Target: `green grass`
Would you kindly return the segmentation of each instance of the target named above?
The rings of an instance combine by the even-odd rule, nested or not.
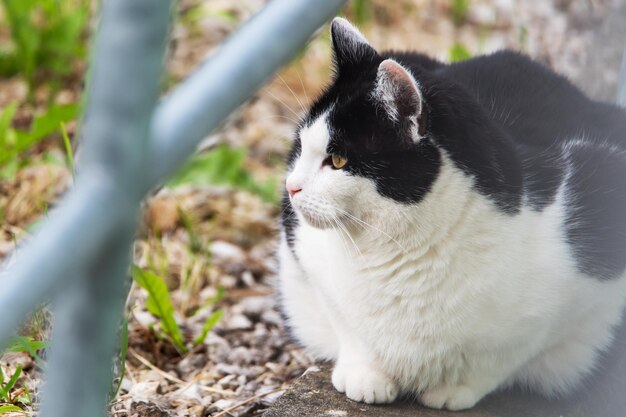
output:
[[[118,335],[119,339],[119,350],[118,354],[114,360],[113,370],[114,376],[111,382],[109,393],[109,401],[113,401],[117,395],[121,387],[126,371],[126,362],[129,344],[128,337],[129,339],[128,324],[129,318],[127,315],[122,322],[120,330]]]
[[[203,20],[208,19],[213,19],[218,20],[229,25],[235,26],[238,22],[238,17],[232,10],[216,7],[209,4],[202,3],[189,8],[184,11],[179,17],[180,22],[188,28],[194,33],[200,36],[202,35],[200,25]]]
[[[466,20],[469,9],[470,4],[470,0],[451,0],[451,7],[452,19],[455,25],[459,26],[463,24]]]
[[[166,285],[163,279],[152,273],[135,266],[133,266],[131,271],[133,280],[148,293],[148,298],[146,302],[146,307],[150,313],[159,318],[162,330],[169,338],[180,353],[186,353],[188,349],[185,345],[182,333],[174,317],[174,308]]]
[[[7,22],[11,30],[11,45],[0,52],[0,75],[8,78],[19,74],[24,78],[29,88],[29,96],[31,100],[39,78],[46,78],[50,87],[50,100],[62,86],[65,78],[73,74],[75,61],[85,57],[85,33],[89,16],[90,0],[1,0]]]
[[[68,164],[72,173],[73,178],[75,175],[75,167],[72,149],[69,137],[64,122],[60,122],[60,128],[67,159]]]
[[[471,58],[472,56],[471,52],[461,43],[457,42],[449,49],[449,60],[453,63],[463,61]]]
[[[277,182],[274,178],[261,184],[253,178],[252,174],[243,167],[246,156],[246,150],[242,148],[234,149],[224,145],[220,145],[208,152],[195,155],[175,174],[168,181],[168,186],[173,187],[185,184],[204,185],[208,184],[217,185],[223,185],[242,189],[257,194],[267,202],[274,203],[278,202],[277,191]]]
[[[86,57],[87,30],[89,19],[91,0],[0,0],[0,5],[3,9],[5,21],[10,30],[10,42],[0,45],[0,78],[18,77],[24,80],[28,88],[28,103],[35,104],[35,90],[43,86],[48,93],[48,103],[41,113],[34,115],[29,127],[25,129],[14,128],[14,119],[18,111],[18,106],[26,104],[14,102],[0,110],[0,180],[13,178],[17,171],[31,162],[27,152],[40,142],[61,130],[62,136],[68,146],[69,140],[64,124],[77,118],[79,111],[79,104],[57,105],[53,103],[57,92],[64,87],[76,85],[77,63]],[[70,167],[73,171],[73,160],[68,156]]]
[[[28,163],[28,159],[24,154],[35,145],[51,135],[59,132],[63,124],[76,118],[79,111],[77,104],[59,105],[50,105],[44,113],[34,116],[29,128],[25,130],[12,128],[12,123],[18,108],[18,104],[14,102],[0,110],[0,156],[0,179],[11,179],[19,169]]]
[[[353,0],[353,12],[355,23],[358,25],[362,25],[368,22],[371,18],[373,14],[372,9],[371,0]]]
[[[146,303],[146,307],[150,313],[159,319],[164,337],[172,343],[180,354],[186,354],[189,350],[188,345],[178,324],[175,319],[175,311],[167,286],[162,278],[149,271],[133,266],[131,270],[133,280],[148,293],[148,298]],[[199,335],[192,340],[191,347],[194,347],[202,343],[208,334],[222,318],[222,310],[218,309],[211,314],[205,321]],[[216,297],[212,302],[216,302],[220,299]]]
[[[21,408],[17,406],[10,404],[1,404],[0,407],[0,414],[11,413],[20,412],[26,415],[25,411]]]
[[[17,365],[15,371],[10,375],[5,375],[0,365],[0,414],[12,412],[20,412],[26,414],[22,407],[32,403],[32,398],[28,389],[23,382],[20,386],[19,382],[23,369],[21,365]],[[33,338],[25,336],[17,336],[10,340],[8,346],[0,353],[0,357],[10,352],[15,353],[21,352],[30,354],[35,360],[40,367],[42,365],[42,361],[37,352],[47,348],[47,342],[35,340]],[[16,389],[21,387],[21,391]]]
[[[34,339],[28,336],[16,336],[10,340],[7,347],[1,352],[0,356],[1,356],[7,353],[16,353],[20,352],[27,353],[41,366],[43,362],[37,352],[47,348],[47,343],[48,342]]]

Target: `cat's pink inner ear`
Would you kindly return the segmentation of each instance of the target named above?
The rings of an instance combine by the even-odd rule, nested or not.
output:
[[[422,106],[422,96],[417,83],[411,74],[398,63],[392,59],[387,59],[380,64],[378,70],[376,88],[374,94],[382,103],[392,119],[398,121],[401,117],[418,116],[421,114]]]

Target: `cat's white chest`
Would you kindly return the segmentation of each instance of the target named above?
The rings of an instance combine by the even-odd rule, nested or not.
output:
[[[433,328],[439,328],[449,319],[445,306],[430,303],[436,292],[445,291],[439,284],[446,283],[439,274],[428,255],[417,258],[416,253],[405,253],[399,246],[381,235],[377,246],[365,244],[336,230],[321,230],[305,226],[300,229],[295,251],[311,285],[325,302],[333,315],[350,329],[354,329],[363,342],[370,344],[380,337],[381,332],[394,334],[386,340],[391,344],[397,341],[401,345],[407,338],[427,342],[427,334],[434,334]],[[411,320],[398,320],[401,316]],[[442,340],[439,333],[436,340]]]
[[[300,263],[315,293],[310,297],[318,297],[326,315],[332,318],[333,327],[344,337],[368,347],[380,358],[394,358],[384,366],[395,367],[406,361],[412,363],[411,369],[394,370],[394,374],[407,372],[406,379],[422,375],[422,383],[429,386],[433,380],[440,380],[442,372],[440,364],[445,363],[451,366],[462,360],[460,353],[446,347],[459,342],[461,334],[451,326],[455,321],[448,313],[455,314],[444,305],[438,304],[436,293],[445,290],[435,285],[421,284],[433,271],[419,271],[419,263],[411,260],[411,256],[403,253],[392,245],[384,245],[385,238],[381,238],[381,246],[375,251],[371,248],[357,248],[358,243],[351,241],[334,230],[326,231],[305,227],[300,230],[295,248]],[[435,282],[443,281],[431,276]],[[441,331],[450,327],[450,332]]]
[[[354,245],[346,238],[342,240],[337,230],[320,230],[303,225],[298,232],[299,236],[295,249],[302,266],[314,287],[323,293],[325,297],[338,298],[345,292],[354,288],[359,280],[360,270],[358,261],[350,256],[352,250],[346,245]]]

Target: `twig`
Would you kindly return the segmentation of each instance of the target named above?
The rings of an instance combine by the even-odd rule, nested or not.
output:
[[[146,358],[142,356],[133,349],[129,347],[129,352],[140,362],[147,367],[153,370],[166,379],[177,384],[190,385],[195,382],[187,382],[180,379],[171,375],[150,362]],[[234,393],[227,391],[208,387],[201,385],[197,385],[200,389],[208,392],[215,393],[223,395],[231,395]]]
[[[281,387],[270,391],[258,394],[254,396],[225,409],[212,417],[222,417],[227,414],[231,414],[231,412],[240,407],[256,400],[263,397],[280,391],[284,391],[286,389]]]

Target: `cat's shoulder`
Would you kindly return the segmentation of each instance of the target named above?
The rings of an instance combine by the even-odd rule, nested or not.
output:
[[[565,160],[565,187],[564,192],[565,214],[564,224],[568,242],[574,252],[581,271],[593,276],[606,279],[621,276],[626,268],[626,181],[626,150],[610,141],[582,137],[563,144]]]
[[[527,55],[513,50],[505,49],[490,54],[482,55],[460,62],[449,65],[444,72],[449,77],[471,89],[476,88],[489,91],[496,95],[500,92],[506,94],[516,93],[521,96],[529,94],[534,97],[549,91],[560,96],[568,96],[577,100],[584,99],[584,95],[564,76],[540,62],[536,61]]]

